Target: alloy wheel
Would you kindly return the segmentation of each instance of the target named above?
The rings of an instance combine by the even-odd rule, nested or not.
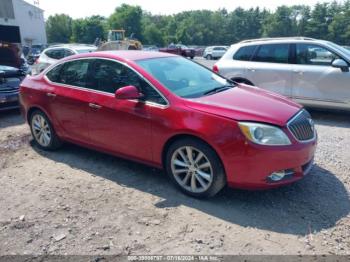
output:
[[[203,152],[196,148],[191,146],[185,146],[177,149],[173,154],[171,160],[171,167],[173,175],[178,184],[185,189],[191,192],[196,193],[200,193],[205,191],[211,186],[213,179],[213,170],[212,166],[210,162]]]
[[[32,119],[32,124],[31,122],[33,134],[35,139],[40,145],[44,147],[48,147],[50,144],[52,136],[49,124],[47,121],[43,116],[39,114],[35,114]]]

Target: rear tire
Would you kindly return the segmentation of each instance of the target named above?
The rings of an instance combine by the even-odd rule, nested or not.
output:
[[[62,144],[62,142],[56,134],[56,133],[52,125],[47,116],[43,112],[39,110],[35,110],[30,116],[30,121],[29,121],[31,132],[35,142],[41,149],[48,150],[54,150],[59,148]]]
[[[185,138],[174,142],[169,148],[166,154],[166,169],[167,173],[178,188],[186,194],[198,198],[204,198],[211,197],[218,193],[226,184],[226,175],[221,161],[214,150],[208,145],[200,140],[189,138]]]

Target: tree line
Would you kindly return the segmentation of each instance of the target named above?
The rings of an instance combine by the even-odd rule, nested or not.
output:
[[[220,9],[216,11],[205,10],[187,11],[172,15],[154,15],[141,9],[141,7],[124,4],[116,8],[114,12],[108,17],[96,15],[84,18],[74,19],[64,14],[58,14],[49,17],[46,22],[46,30],[49,43],[65,43],[69,42],[82,43],[93,43],[96,38],[106,40],[108,29],[125,29],[127,35],[133,34],[144,44],[150,44],[162,46],[172,43],[181,43],[189,45],[229,45],[236,42],[247,39],[265,37],[276,37],[303,36],[328,40],[344,45],[350,45],[350,0],[346,0],[342,3],[335,2],[319,3],[312,7],[307,5],[283,6],[278,7],[274,12],[259,8],[243,9],[239,7],[229,13],[226,9]]]

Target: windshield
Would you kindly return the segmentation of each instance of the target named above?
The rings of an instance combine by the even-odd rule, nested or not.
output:
[[[167,88],[172,92],[181,97],[186,98],[194,98],[209,94],[212,91],[218,90],[216,91],[225,90],[222,88],[233,86],[226,79],[201,66],[182,57],[168,57],[164,58],[149,59],[136,61],[140,66],[153,76]]]
[[[337,49],[346,55],[349,60],[350,58],[350,50],[336,44],[332,42],[326,42],[334,48]]]

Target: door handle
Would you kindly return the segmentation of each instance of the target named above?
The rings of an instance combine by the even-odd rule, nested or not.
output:
[[[249,71],[254,72],[256,71],[256,69],[250,68],[248,68]]]
[[[56,94],[52,93],[47,93],[46,95],[49,97],[56,97]]]
[[[100,109],[102,106],[99,105],[94,103],[89,103],[89,107],[95,109]]]

